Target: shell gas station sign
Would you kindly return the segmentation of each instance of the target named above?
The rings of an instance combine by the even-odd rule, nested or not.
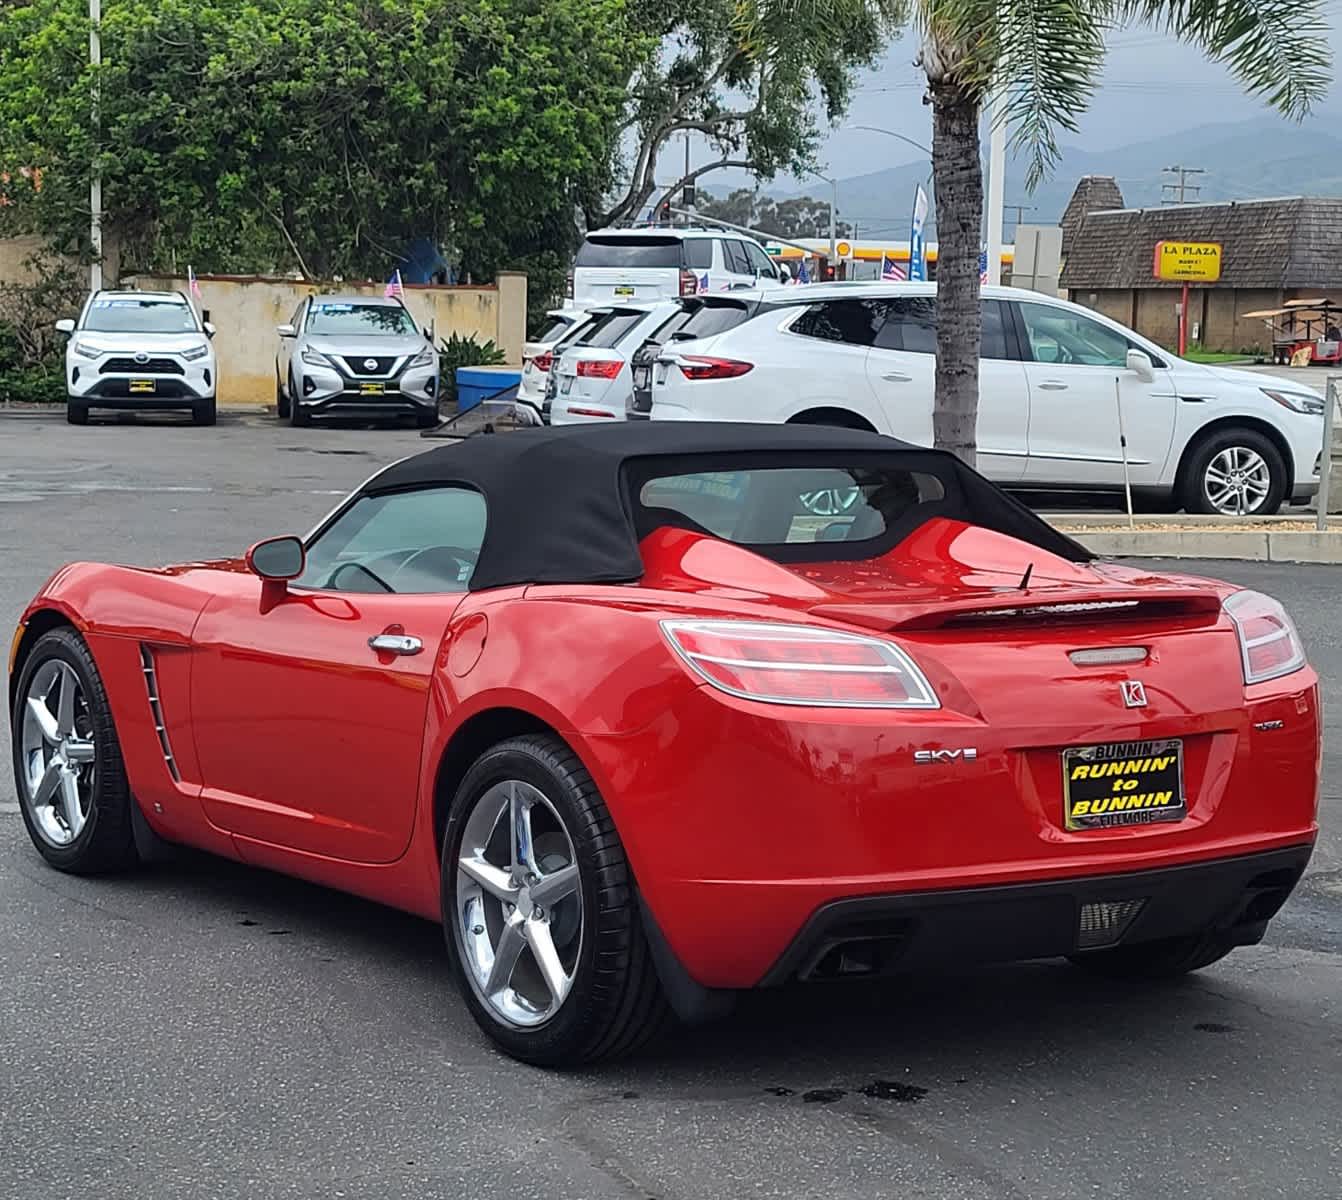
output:
[[[1221,272],[1222,248],[1221,243],[1209,242],[1190,242],[1167,240],[1156,243],[1154,254],[1153,272],[1156,279],[1165,281],[1210,283],[1219,280]]]

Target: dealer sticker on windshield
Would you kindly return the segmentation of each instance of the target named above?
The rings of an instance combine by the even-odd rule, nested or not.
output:
[[[1065,827],[1071,831],[1183,820],[1187,813],[1183,785],[1182,743],[1178,738],[1071,748],[1062,751]]]

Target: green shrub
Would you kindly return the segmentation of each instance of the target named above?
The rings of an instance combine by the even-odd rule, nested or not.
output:
[[[456,368],[463,367],[503,365],[507,359],[492,339],[480,344],[473,336],[462,337],[454,332],[449,339],[440,339],[440,362],[442,398],[455,404],[456,398]]]

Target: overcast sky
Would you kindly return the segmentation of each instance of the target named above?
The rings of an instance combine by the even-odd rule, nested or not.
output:
[[[1198,52],[1144,26],[1112,34],[1102,83],[1088,112],[1081,116],[1078,133],[1062,132],[1060,141],[1099,151],[1209,124],[1259,119],[1271,113],[1263,103],[1246,97],[1225,67],[1208,61]],[[911,35],[892,45],[880,64],[860,79],[849,112],[823,145],[819,157],[828,172],[842,179],[919,159],[919,151],[881,134],[854,130],[847,126],[864,124],[884,127],[928,146],[931,139],[931,110],[922,104],[921,72],[912,64],[917,52],[916,36]],[[1342,92],[1336,83],[1315,119],[1335,130],[1342,126]],[[1342,0],[1329,0],[1328,15],[1334,46],[1342,44]],[[735,182],[724,174],[704,179],[705,184]],[[695,162],[707,160],[707,149],[694,153]]]

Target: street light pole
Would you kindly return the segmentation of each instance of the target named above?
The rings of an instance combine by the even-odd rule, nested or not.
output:
[[[92,165],[90,189],[90,204],[91,214],[90,235],[93,260],[90,269],[90,291],[95,292],[101,290],[103,282],[102,273],[103,244],[102,227],[102,181],[96,159],[100,112],[99,83],[97,77],[97,71],[101,64],[101,40],[100,33],[101,11],[101,0],[89,0],[90,33],[89,38],[89,62],[95,73],[92,88],[92,113],[95,136],[95,159]]]
[[[831,185],[830,220],[829,227],[830,249],[830,261],[837,272],[837,244],[836,221],[837,199],[837,179],[832,177],[829,181]]]
[[[989,170],[986,212],[987,231],[987,283],[991,285],[1001,284],[1005,187],[1006,117],[1007,98],[1005,88],[1000,88],[993,96],[990,109]]]

